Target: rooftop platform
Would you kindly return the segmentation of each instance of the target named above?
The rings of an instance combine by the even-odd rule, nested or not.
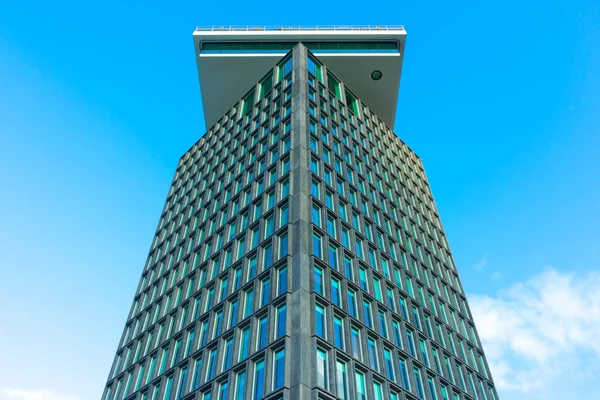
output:
[[[397,103],[406,33],[402,26],[356,26],[300,27],[289,26],[285,27],[222,27],[196,28],[193,35],[206,127],[209,128],[240,99],[249,88],[253,85],[297,43],[301,42],[338,76],[351,90],[389,125],[393,127]],[[375,80],[372,76],[375,71],[380,71],[380,80]]]

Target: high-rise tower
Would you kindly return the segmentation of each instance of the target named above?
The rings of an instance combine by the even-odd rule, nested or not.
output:
[[[498,398],[420,159],[390,129],[395,116],[405,37],[403,28],[374,27],[322,29],[198,29],[194,33],[207,133],[181,157],[103,395],[104,400],[140,399],[149,400],[339,399],[352,400],[494,400]]]

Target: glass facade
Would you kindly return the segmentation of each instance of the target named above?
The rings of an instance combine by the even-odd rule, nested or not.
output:
[[[311,399],[498,399],[420,159],[325,66],[302,45],[297,45],[245,95],[181,158],[150,251],[115,358],[102,400],[141,399]]]
[[[255,53],[280,53],[284,54],[290,51],[297,43],[293,42],[258,42],[245,41],[241,42],[213,42],[203,43],[200,50],[204,53],[221,54],[233,54],[238,53],[242,54]],[[303,42],[303,44],[314,53],[381,53],[398,53],[399,50],[397,41],[359,42],[333,42],[329,41],[323,42],[310,42]]]

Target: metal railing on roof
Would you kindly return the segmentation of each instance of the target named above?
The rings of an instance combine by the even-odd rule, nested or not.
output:
[[[399,30],[404,30],[403,25],[353,25],[311,26],[295,26],[292,25],[288,26],[223,26],[201,27],[196,27],[196,31],[376,31]]]

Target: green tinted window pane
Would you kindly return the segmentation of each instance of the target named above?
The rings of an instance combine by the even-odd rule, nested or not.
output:
[[[255,93],[253,89],[252,91],[245,96],[242,102],[241,116],[243,116],[249,113],[252,109],[252,108],[254,101],[254,95]]]
[[[269,74],[260,84],[260,91],[259,98],[263,98],[272,88],[273,84],[273,78],[272,74]]]
[[[284,61],[284,62],[280,67],[282,74],[281,76],[284,77],[291,72],[292,68],[292,59],[291,57]]]
[[[344,43],[328,42],[330,43],[316,43],[315,45],[315,49],[322,50],[337,50],[340,48],[340,44],[341,46],[348,45]]]
[[[341,90],[339,81],[332,75],[328,73],[327,76],[327,83],[329,90],[333,92],[336,96],[337,98],[341,100]]]
[[[359,116],[359,107],[358,102],[355,96],[350,93],[350,92],[346,90],[345,93],[346,97],[346,101],[349,109],[352,112],[356,115]]]
[[[257,53],[261,52],[280,53],[284,53],[289,51],[298,43],[292,42],[230,42],[212,43],[202,43],[201,51],[205,53]],[[398,52],[398,42],[302,42],[308,49],[315,53],[340,52]]]
[[[308,71],[316,77],[319,81],[323,82],[322,65],[314,59],[313,58],[309,56],[308,59]]]

